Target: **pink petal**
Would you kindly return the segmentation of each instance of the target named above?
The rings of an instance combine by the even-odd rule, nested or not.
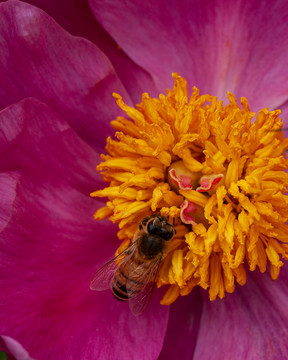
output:
[[[17,174],[13,173],[2,173],[0,176],[0,207],[1,211],[0,216],[0,232],[3,230],[9,221],[12,215],[12,206],[15,199],[16,193],[16,189],[18,177]]]
[[[280,106],[281,112],[280,118],[281,118],[284,124],[283,127],[283,131],[286,138],[288,135],[288,99],[287,102],[286,102]]]
[[[5,353],[8,360],[33,360],[29,355],[27,351],[22,347],[22,345],[13,339],[7,336],[0,336],[0,351],[2,351]]]
[[[58,116],[55,112],[36,100],[31,98],[25,100],[21,103],[12,105],[1,112],[0,155],[0,166],[3,171],[7,171],[6,175],[2,173],[3,176],[7,178],[7,189],[11,188],[15,188],[15,181],[19,176],[15,171],[22,168],[28,176],[32,176],[43,180],[47,177],[52,176],[60,183],[65,183],[69,185],[73,179],[73,187],[77,185],[78,189],[88,195],[94,188],[98,181],[99,186],[103,184],[101,177],[94,169],[100,159],[99,155],[90,148],[85,142],[81,141],[67,123]],[[13,201],[6,201],[10,204]]]
[[[107,57],[92,43],[82,38],[71,36],[65,31],[51,18],[38,8],[18,1],[11,0],[0,4],[0,39],[2,46],[0,56],[0,75],[2,85],[0,91],[0,104],[2,108],[18,101],[28,96],[33,96],[46,103],[55,110],[77,131],[79,135],[94,147],[99,147],[103,149],[106,136],[111,133],[110,121],[120,114],[112,95],[113,90],[120,93],[130,102],[129,98],[124,89]]]
[[[189,360],[194,359],[193,355],[197,342],[198,335],[202,312],[202,306],[203,308],[202,300],[199,289],[195,289],[190,295],[178,298],[177,301],[170,306],[170,315],[166,335],[164,341],[162,350],[158,360],[170,360],[174,359]]]
[[[27,350],[33,359],[69,359],[74,360],[108,359],[114,356],[116,350],[118,359],[135,359],[135,354],[145,354],[147,359],[156,359],[161,349],[168,319],[168,308],[159,305],[160,294],[157,290],[154,295],[148,310],[137,319],[131,314],[128,306],[115,300],[109,291],[98,293],[90,291],[89,284],[92,277],[99,267],[112,256],[117,247],[116,228],[110,225],[108,221],[98,222],[93,220],[93,214],[100,203],[89,197],[92,188],[99,184],[99,177],[94,169],[98,157],[53,110],[33,99],[28,99],[3,110],[0,114],[2,155],[0,157],[0,168],[15,193],[13,201],[8,202],[11,215],[0,236],[0,309],[0,333],[15,339]],[[12,186],[15,182],[10,174],[14,174],[17,181],[16,188]],[[11,130],[13,126],[15,130],[14,137]]]
[[[52,17],[64,28],[73,35],[81,36],[95,43],[101,49],[111,62],[117,74],[133,102],[137,103],[141,101],[141,93],[146,92],[153,96],[158,96],[154,83],[150,75],[130,59],[110,36],[104,30],[95,19],[88,4],[88,1],[80,0],[31,0],[25,1],[39,7]]]
[[[247,284],[242,287],[238,287],[234,293],[226,296],[223,300],[218,300],[210,302],[206,293],[204,296],[203,311],[196,349],[194,355],[195,360],[201,359],[202,360],[211,359],[211,353],[214,360],[221,359],[263,359],[267,360],[288,358],[288,345],[287,341],[288,331],[288,314],[287,310],[288,296],[288,288],[287,265],[281,269],[280,278],[275,281],[271,280],[269,274],[261,274],[258,272],[250,273],[247,279]]]
[[[237,4],[223,0],[189,1],[170,1],[168,6],[166,1],[150,1],[116,2],[112,0],[90,0],[91,7],[96,18],[108,32],[131,58],[150,73],[161,91],[172,85],[171,73],[176,71],[186,78],[190,87],[194,85],[201,89],[202,93],[211,93],[225,100],[227,91],[233,92],[237,97],[246,96],[252,109],[257,110],[265,106],[274,109],[283,103],[288,97],[288,70],[287,66],[288,48],[288,24],[287,20],[288,12],[288,4],[286,0],[270,1],[238,1]]]

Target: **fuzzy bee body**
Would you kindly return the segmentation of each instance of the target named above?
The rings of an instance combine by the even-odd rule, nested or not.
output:
[[[104,290],[110,288],[114,297],[118,300],[123,301],[129,300],[129,304],[132,311],[136,316],[144,311],[148,304],[152,294],[156,277],[166,246],[167,241],[171,239],[175,232],[174,228],[165,217],[158,215],[153,215],[142,220],[139,225],[139,229],[134,236],[132,244],[125,250],[107,263],[96,273],[91,282],[90,287],[93,290]]]
[[[132,255],[129,262],[125,262],[119,265],[114,275],[111,287],[112,293],[115,298],[121,301],[129,300],[130,298],[134,297],[141,292],[145,283],[145,279],[143,279],[143,274],[150,273],[150,269],[153,265],[156,259],[146,259],[143,255],[139,254],[137,247],[136,248]],[[152,281],[152,279],[149,280]]]

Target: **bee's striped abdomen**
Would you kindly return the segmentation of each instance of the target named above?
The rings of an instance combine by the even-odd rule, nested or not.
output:
[[[142,291],[144,285],[141,281],[141,274],[137,273],[137,268],[139,265],[135,260],[135,272],[128,272],[126,266],[122,267],[119,267],[115,273],[112,283],[112,293],[115,298],[121,301],[125,301],[135,297]],[[131,263],[128,265],[130,266],[129,270],[131,270]],[[134,274],[133,278],[132,279],[131,274]]]
[[[118,300],[123,301],[129,300],[128,299],[127,289],[126,286],[122,284],[117,281],[112,286],[112,292],[113,296]]]

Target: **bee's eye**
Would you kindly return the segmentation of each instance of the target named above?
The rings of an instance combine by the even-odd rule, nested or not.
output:
[[[173,228],[169,229],[168,229],[160,224],[154,224],[156,223],[152,221],[148,224],[148,228],[147,229],[150,234],[158,235],[159,236],[163,239],[166,240],[170,240],[173,236],[174,233]]]
[[[170,231],[166,229],[165,228],[165,232],[162,233],[161,236],[164,240],[169,240],[173,237],[174,233],[173,229],[172,231]]]
[[[156,234],[157,230],[157,226],[155,225],[153,221],[151,221],[148,225],[147,229],[150,234]]]
[[[139,225],[140,231],[143,227],[143,225],[144,227],[147,223],[149,219],[149,217],[144,217],[146,218],[143,218]]]

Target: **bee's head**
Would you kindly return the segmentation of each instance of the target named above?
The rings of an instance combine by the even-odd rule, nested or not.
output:
[[[175,234],[175,230],[173,226],[169,222],[166,218],[159,215],[153,218],[149,221],[147,225],[147,229],[148,233],[152,235],[156,235],[167,241],[171,239],[174,235]]]

